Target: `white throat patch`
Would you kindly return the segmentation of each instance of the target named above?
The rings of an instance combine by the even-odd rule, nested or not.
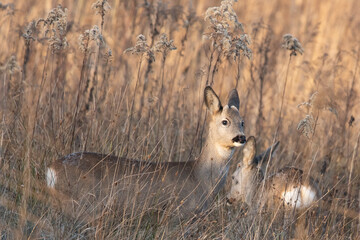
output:
[[[231,158],[234,152],[234,149],[232,148],[230,149],[226,147],[221,146],[216,144],[215,146],[218,154],[220,155],[218,156],[225,158],[229,158],[227,159]]]

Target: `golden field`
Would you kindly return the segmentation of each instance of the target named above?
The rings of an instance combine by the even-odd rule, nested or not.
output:
[[[360,123],[359,79],[360,39],[360,0],[309,1],[301,0],[256,1],[244,0],[233,3],[233,8],[243,29],[234,26],[233,18],[221,19],[230,23],[227,29],[216,28],[212,25],[210,8],[220,6],[222,1],[188,0],[160,1],[135,0],[85,1],[16,0],[0,2],[0,99],[1,125],[0,148],[0,239],[94,239],[127,239],[180,238],[183,234],[180,228],[173,230],[171,236],[166,235],[166,223],[155,224],[146,219],[125,219],[112,213],[102,222],[83,223],[63,215],[51,206],[44,184],[46,166],[59,157],[77,151],[87,151],[107,153],[150,161],[179,161],[197,157],[206,136],[206,112],[203,102],[203,89],[210,84],[223,100],[230,89],[237,88],[240,96],[240,114],[244,117],[247,136],[255,135],[260,149],[264,150],[276,140],[280,140],[280,147],[268,170],[269,174],[286,165],[299,167],[316,180],[323,194],[318,212],[311,209],[301,216],[313,224],[302,231],[294,231],[295,239],[359,239],[360,183]],[[263,223],[268,220],[262,214],[247,216],[245,203],[235,207],[226,206],[224,198],[228,185],[212,208],[212,213],[199,223],[192,237],[202,239],[282,239],[283,224],[274,221],[272,226]],[[282,47],[284,34],[292,34],[301,43],[304,53],[293,54]],[[242,43],[252,51],[252,57],[242,49],[234,48],[226,39],[238,37],[247,35],[252,41]],[[233,166],[240,160],[241,152],[239,148],[233,157]],[[96,3],[106,3],[103,8],[96,8]]]

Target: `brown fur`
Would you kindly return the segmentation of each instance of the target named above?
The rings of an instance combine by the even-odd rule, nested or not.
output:
[[[264,179],[263,167],[261,166],[266,164],[270,157],[270,152],[274,152],[279,144],[277,143],[259,156],[255,157],[256,149],[255,137],[250,137],[243,150],[244,153],[243,162],[239,164],[236,170],[232,176],[232,186],[229,194],[228,195],[228,203],[232,203],[241,200],[245,202],[250,206],[258,206],[256,207],[267,205],[269,209],[276,208],[284,202],[285,207],[290,208],[294,207],[295,205],[299,208],[303,208],[308,206],[307,202],[316,202],[320,197],[320,191],[315,182],[311,177],[304,177],[303,170],[292,167],[284,167],[274,174]],[[306,190],[311,191],[311,200],[308,200],[307,196],[302,192]]]
[[[48,169],[56,173],[54,188],[48,183],[53,194],[58,197],[65,211],[75,214],[97,215],[101,211],[108,209],[117,211],[121,214],[134,216],[148,212],[164,212],[162,216],[177,215],[181,218],[192,217],[207,210],[214,197],[224,185],[228,170],[230,160],[234,150],[244,139],[243,122],[238,110],[239,99],[236,89],[229,93],[228,105],[222,107],[216,93],[208,86],[205,90],[205,102],[212,116],[209,126],[209,135],[198,159],[185,162],[163,162],[157,163],[127,159],[115,156],[84,152],[71,154],[55,161]],[[224,120],[228,121],[225,127]]]

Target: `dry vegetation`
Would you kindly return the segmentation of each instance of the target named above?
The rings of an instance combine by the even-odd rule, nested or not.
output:
[[[301,217],[312,223],[312,229],[295,232],[296,238],[323,239],[356,239],[360,237],[359,208],[360,186],[359,141],[360,133],[359,114],[360,4],[359,0],[307,1],[255,1],[245,0],[234,3],[234,13],[229,8],[215,9],[210,7],[220,6],[220,1],[196,1],[180,0],[168,1],[128,0],[93,1],[7,0],[0,4],[0,80],[1,125],[0,146],[0,239],[41,238],[51,239],[86,238],[112,239],[168,237],[165,223],[156,224],[146,219],[125,219],[113,213],[107,215],[102,221],[86,224],[64,216],[49,205],[47,194],[43,187],[45,167],[58,157],[76,151],[93,151],[152,161],[179,161],[199,155],[205,135],[206,113],[203,103],[203,89],[209,83],[224,98],[229,89],[236,87],[240,95],[240,112],[245,119],[247,136],[255,135],[260,149],[264,149],[277,139],[281,142],[277,157],[269,165],[269,174],[284,165],[300,167],[316,179],[322,191],[321,209],[316,213],[311,209]],[[244,204],[232,209],[226,205],[221,194],[210,215],[198,224],[193,236],[202,239],[280,239],[285,227],[277,219],[270,227],[266,214],[248,215]],[[172,238],[181,237],[181,228],[172,231]],[[232,159],[239,159],[240,149]],[[288,35],[282,36],[290,32],[298,41]]]

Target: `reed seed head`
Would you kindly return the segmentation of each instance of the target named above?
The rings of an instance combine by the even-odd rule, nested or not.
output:
[[[228,52],[227,51],[227,56],[233,56],[234,60],[235,60],[241,56],[242,55],[246,57],[250,60],[251,60],[253,55],[252,51],[249,47],[249,46],[251,43],[250,37],[246,34],[241,34],[240,37],[236,37],[233,39],[232,40],[231,45]]]
[[[67,41],[66,37],[60,38],[55,34],[49,39],[49,45],[52,51],[52,53],[54,53],[58,52],[62,50],[65,50],[68,46],[69,45]]]
[[[94,41],[98,46],[105,43],[105,42],[98,26],[96,25],[94,25],[92,29],[85,30],[83,34],[80,34],[79,38],[79,42],[80,48],[84,54],[85,53],[86,53],[88,49],[90,41]]]
[[[240,29],[243,33],[244,32],[243,25],[238,20],[237,15],[233,8],[233,2],[237,2],[236,1],[230,0],[225,0],[221,1],[221,5],[218,7],[212,7],[208,8],[205,14],[205,21],[209,21],[211,25],[215,26],[218,28],[224,28],[228,29],[228,28],[232,27],[236,29]]]
[[[238,21],[237,15],[233,8],[233,3],[236,1],[228,0],[222,0],[220,7],[214,7],[208,8],[205,14],[205,21],[209,22],[210,26],[209,25],[210,32],[205,34],[205,36],[213,41],[213,46],[223,53],[226,57],[233,56],[235,60],[242,55],[247,57],[248,59],[252,59],[252,51],[249,47],[250,43],[251,43],[250,38],[244,31],[243,24]]]
[[[314,132],[315,126],[315,122],[313,117],[310,113],[310,115],[306,115],[306,117],[299,122],[297,128],[297,129],[300,133],[304,135],[309,139],[311,138]]]
[[[59,52],[59,51],[64,50],[68,47],[68,43],[66,37],[65,37],[67,29],[67,18],[68,12],[67,8],[63,8],[60,4],[55,8],[51,10],[50,11],[46,19],[40,19],[36,22],[36,26],[40,24],[41,23],[43,23],[44,33],[45,36],[50,35],[48,42],[51,49],[53,54],[54,53]]]
[[[106,16],[104,15],[111,10],[111,7],[107,0],[98,0],[98,1],[92,4],[92,9],[95,9],[96,10],[96,14],[98,14],[102,16]]]
[[[134,47],[127,48],[124,52],[124,53],[128,53],[135,54],[141,56],[145,56],[152,61],[155,61],[155,58],[153,50],[150,48],[146,41],[146,37],[142,34],[141,34],[139,35],[138,35],[136,39],[137,39],[136,43]]]
[[[104,61],[107,62],[112,62],[113,58],[112,49],[108,48],[109,49],[105,52],[104,57]]]
[[[8,75],[13,75],[13,74],[21,71],[21,68],[18,63],[15,55],[11,55],[4,65],[0,66],[0,72],[10,74]]]
[[[164,32],[163,34],[161,34],[159,41],[156,42],[154,48],[154,49],[156,52],[160,52],[162,53],[165,58],[169,52],[177,49],[173,43],[175,41],[171,40],[169,41],[167,36]]]
[[[50,11],[46,19],[39,19],[36,24],[37,25],[43,22],[45,31],[45,36],[49,33],[51,29],[55,29],[56,32],[61,35],[65,35],[67,26],[67,16],[68,12],[67,8],[63,8],[60,4],[55,8],[51,10]]]
[[[298,108],[305,107],[306,107],[309,112],[312,107],[315,99],[318,94],[318,92],[315,92],[310,96],[309,100],[304,102],[297,105]]]
[[[286,34],[284,35],[283,36],[282,47],[286,49],[291,51],[290,56],[294,55],[295,56],[299,53],[302,55],[304,52],[304,50],[301,45],[298,39],[297,39],[293,36],[290,34]]]
[[[31,41],[35,41],[34,33],[36,32],[36,22],[34,21],[32,21],[25,27],[24,32],[22,35],[23,39],[24,38],[27,45],[30,44]]]
[[[8,4],[4,4],[0,3],[0,8],[1,10],[5,10],[8,6]]]
[[[89,32],[90,36],[90,40],[91,40],[97,43],[97,45],[101,45],[100,44],[104,43],[104,40],[102,35],[101,35],[99,27],[96,25],[94,25],[92,29],[91,28]]]
[[[320,91],[322,92],[315,91],[310,97],[308,101],[302,103],[297,106],[298,108],[305,107],[307,108],[307,112],[310,112],[324,110],[328,110],[332,113],[338,118],[338,114],[336,104],[334,101],[335,97],[333,97],[329,91]]]
[[[14,15],[15,9],[14,4],[12,3],[4,4],[0,3],[0,10],[7,10],[7,14],[5,15]]]

